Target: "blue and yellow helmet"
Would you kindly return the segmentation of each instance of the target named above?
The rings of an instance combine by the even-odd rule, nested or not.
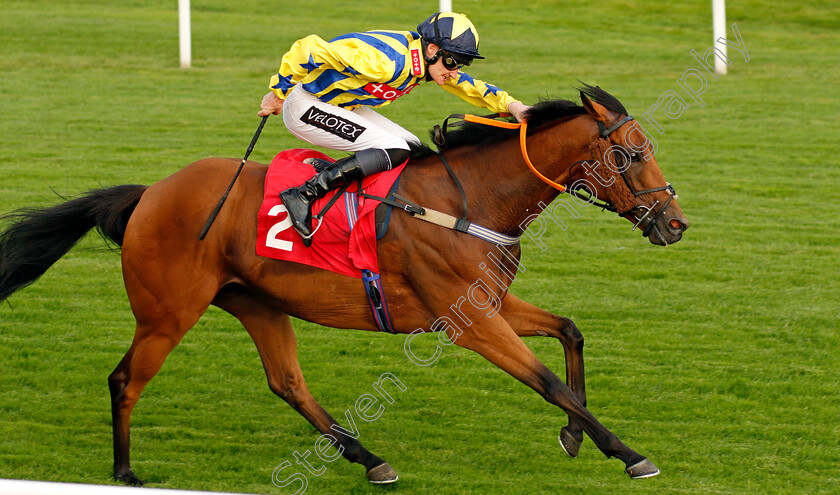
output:
[[[472,58],[481,59],[485,58],[478,53],[479,38],[476,28],[465,15],[451,12],[440,12],[431,16],[420,24],[417,28],[420,35],[426,42],[435,44],[447,52]]]

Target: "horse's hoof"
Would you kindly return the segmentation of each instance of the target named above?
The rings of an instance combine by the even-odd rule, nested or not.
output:
[[[560,444],[564,451],[572,458],[577,458],[582,441],[582,436],[578,440],[565,426],[561,429],[561,433],[558,439]]]
[[[386,462],[369,470],[366,474],[371,483],[378,484],[387,484],[396,482],[399,478],[395,470]]]
[[[648,478],[660,474],[660,470],[650,461],[647,459],[643,459],[643,460],[626,468],[626,472],[630,477],[634,479]]]
[[[133,472],[131,470],[119,475],[115,475],[115,480],[129,485],[136,486],[140,486],[144,485],[144,481],[138,478]]]

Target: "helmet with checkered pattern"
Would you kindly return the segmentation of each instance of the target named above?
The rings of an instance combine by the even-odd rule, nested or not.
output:
[[[447,52],[464,57],[468,60],[473,59],[484,59],[478,52],[479,37],[476,29],[470,20],[463,14],[448,12],[440,12],[431,16],[416,27],[420,36],[428,43],[433,43]]]

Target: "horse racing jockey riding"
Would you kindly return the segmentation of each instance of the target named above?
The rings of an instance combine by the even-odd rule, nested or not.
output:
[[[459,70],[476,59],[484,59],[478,52],[479,35],[466,15],[449,12],[435,13],[419,25],[416,32],[383,30],[346,34],[328,42],[313,34],[297,41],[282,58],[278,73],[271,78],[270,91],[261,101],[259,116],[283,114],[284,125],[293,135],[312,144],[331,149],[356,153],[330,164],[323,160],[311,164],[321,171],[300,186],[283,191],[280,195],[293,225],[309,247],[313,233],[311,223],[311,204],[332,189],[402,164],[409,156],[410,144],[420,145],[421,141],[410,132],[371,109],[385,105],[410,92],[418,83],[431,81],[472,104],[499,113],[508,112],[521,121],[528,107],[499,88],[474,78]]]

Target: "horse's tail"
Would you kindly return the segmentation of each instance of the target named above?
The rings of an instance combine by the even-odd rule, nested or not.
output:
[[[62,204],[43,209],[33,208],[21,209],[0,218],[0,220],[12,220],[12,225],[0,235],[0,302],[18,290],[34,282],[75,245],[89,230],[96,227],[104,237],[121,246],[128,221],[147,186],[137,185],[123,185],[89,192],[82,196]]]

